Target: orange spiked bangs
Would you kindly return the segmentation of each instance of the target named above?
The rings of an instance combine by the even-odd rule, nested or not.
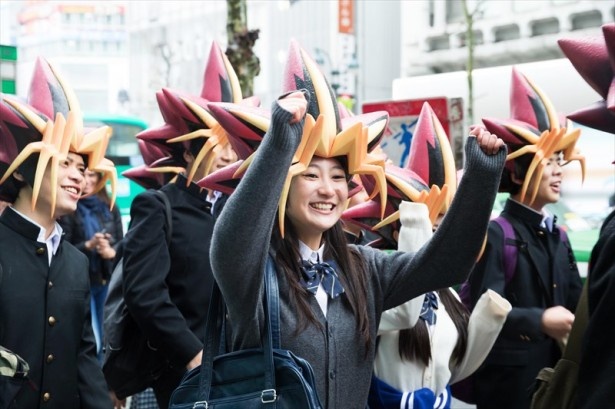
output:
[[[0,185],[6,182],[10,175],[33,154],[40,154],[34,174],[32,208],[35,208],[45,170],[50,165],[52,178],[57,177],[59,163],[71,152],[86,156],[88,169],[104,174],[93,193],[103,188],[107,181],[111,182],[112,191],[111,206],[115,203],[117,180],[117,174],[113,163],[104,156],[112,132],[108,125],[91,131],[84,131],[82,115],[78,101],[73,91],[54,68],[46,61],[39,57],[36,63],[27,104],[13,98],[2,95],[0,127],[3,143],[0,148],[3,152],[0,157],[6,168],[0,180]],[[52,216],[55,209],[57,191],[54,184],[52,190],[51,206]]]
[[[164,122],[161,126],[149,128],[136,135],[140,151],[143,158],[144,164],[124,171],[123,175],[141,185],[150,188],[159,188],[168,181],[173,179],[178,173],[185,172],[185,161],[183,157],[185,147],[180,144],[167,144],[167,140],[189,132],[188,126],[174,109],[163,90],[158,90],[155,96]]]
[[[386,166],[386,175],[388,188],[387,192],[388,196],[384,219],[374,224],[375,220],[373,216],[374,209],[373,204],[363,204],[347,210],[344,214],[344,219],[348,221],[370,229],[380,235],[389,248],[397,248],[397,233],[400,228],[400,217],[399,206],[402,200],[427,204],[430,220],[433,225],[440,214],[444,214],[448,208],[456,190],[456,170],[451,146],[448,138],[440,122],[429,104],[425,103],[421,110],[414,133],[407,166],[403,169],[391,164]]]
[[[215,154],[222,150],[229,142],[227,133],[209,111],[206,105],[210,102],[222,102],[242,104],[249,106],[255,106],[259,104],[258,98],[253,97],[242,99],[242,93],[237,76],[228,59],[216,42],[213,42],[210,51],[204,75],[202,90],[200,96],[190,96],[168,89],[164,89],[157,94],[158,103],[166,125],[141,132],[137,137],[140,139],[177,146],[170,149],[171,153],[177,164],[185,165],[183,154],[193,140],[204,139],[204,143],[195,156],[195,160],[187,177],[187,184],[191,182],[200,164],[205,160],[205,173],[209,173],[215,158]],[[152,165],[150,171],[154,171],[156,166]]]
[[[326,158],[346,157],[349,175],[361,174],[370,176],[376,181],[369,197],[374,197],[380,192],[381,216],[382,218],[386,201],[386,180],[384,170],[384,161],[381,156],[369,154],[383,137],[388,121],[388,113],[383,111],[365,115],[347,116],[343,122],[340,117],[339,107],[333,91],[317,64],[299,44],[293,40],[290,45],[284,76],[283,91],[285,93],[303,89],[309,91],[309,99],[301,143],[294,157],[280,198],[279,209],[279,224],[284,235],[284,219],[287,196],[292,178],[305,170],[314,156]]]
[[[414,171],[399,167],[393,164],[386,164],[385,173],[387,185],[386,196],[386,203],[383,210],[377,197],[352,207],[343,212],[342,218],[345,222],[354,224],[362,228],[372,231],[378,235],[379,239],[369,245],[371,246],[386,249],[392,249],[397,247],[397,234],[400,228],[399,215],[399,206],[402,201],[425,202],[435,202],[437,198],[435,193],[431,193],[426,183]],[[373,189],[374,181],[362,176],[362,182],[366,190]],[[436,195],[443,199],[445,195]]]
[[[284,236],[284,222],[286,203],[292,178],[305,170],[314,156],[326,158],[346,157],[349,175],[361,174],[372,177],[376,182],[370,196],[375,197],[379,192],[386,192],[386,182],[383,156],[371,153],[381,140],[388,122],[388,113],[384,111],[361,115],[352,115],[345,111],[342,120],[334,93],[318,66],[311,58],[295,41],[291,41],[285,72],[285,80],[283,86],[283,94],[298,90],[306,90],[310,96],[301,141],[293,157],[280,198],[278,216],[282,236]],[[209,104],[209,110],[227,132],[233,146],[238,146],[239,157],[245,160],[240,164],[234,164],[211,174],[199,181],[199,185],[227,192],[232,191],[251,162],[256,149],[270,125],[270,112],[232,104]],[[383,215],[386,201],[386,193],[380,196]]]
[[[174,161],[170,155],[170,150],[166,150],[161,146],[142,139],[138,139],[138,146],[144,162],[143,164],[129,169],[122,172],[123,176],[133,181],[146,189],[158,189],[179,173],[186,170],[182,167],[178,166]]]
[[[208,103],[208,110],[227,133],[229,141],[238,155],[239,161],[209,174],[196,183],[201,187],[216,190],[228,194],[233,192],[251,162],[255,152],[269,128],[271,120],[271,112],[260,107],[253,107],[229,103]]]
[[[483,122],[488,130],[502,138],[507,145],[510,153],[507,157],[507,168],[510,173],[514,172],[513,160],[525,154],[533,154],[533,158],[529,166],[521,188],[521,201],[529,206],[534,202],[539,184],[537,183],[542,176],[542,171],[545,165],[543,159],[548,158],[554,153],[562,151],[566,164],[574,160],[579,160],[581,167],[583,180],[585,173],[585,158],[581,155],[576,147],[576,143],[580,135],[580,129],[572,130],[561,126],[558,116],[551,102],[541,89],[527,77],[513,67],[512,76],[510,101],[511,109],[511,119],[503,120],[484,118]],[[509,191],[508,185],[512,185],[511,180],[503,180],[499,191]],[[528,192],[528,188],[531,181],[535,181],[533,191]]]

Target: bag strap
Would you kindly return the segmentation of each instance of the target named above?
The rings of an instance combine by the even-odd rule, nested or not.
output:
[[[516,236],[514,228],[511,222],[503,216],[500,215],[492,220],[499,225],[502,230],[504,235],[503,246],[503,260],[505,279],[505,285],[508,285],[512,280],[516,271],[518,255],[518,248]],[[464,304],[469,310],[471,305],[469,280],[466,280],[461,287],[459,293],[461,299]],[[572,251],[569,244],[568,237],[565,230],[558,226],[557,227],[560,233],[561,241],[567,246],[569,253],[569,258]],[[545,291],[546,296],[550,301],[550,295]]]
[[[281,349],[279,306],[279,291],[276,270],[273,256],[270,255],[267,259],[267,262],[265,270],[265,294],[267,298],[267,304],[265,312],[266,316],[268,310],[268,320],[270,327],[272,349]]]
[[[506,286],[512,279],[516,270],[518,251],[515,232],[513,227],[509,220],[501,215],[492,220],[500,226],[504,234],[503,263],[504,261],[505,282]]]
[[[518,246],[520,241],[517,240],[514,228],[511,222],[503,216],[501,215],[494,219],[494,220],[502,229],[504,233],[504,239],[503,260],[505,272],[505,285],[508,285],[512,280],[516,272],[518,256]],[[554,305],[551,293],[545,287],[544,283],[540,277],[536,276],[537,283],[541,288],[548,305]],[[566,243],[567,237],[564,232],[562,239]],[[564,230],[558,227],[560,234]]]
[[[153,192],[163,201],[165,208],[166,224],[167,228],[166,241],[168,245],[170,245],[172,236],[173,225],[172,220],[172,211],[170,202],[167,195],[161,190],[154,190]]]
[[[575,313],[575,318],[570,333],[568,342],[564,350],[563,357],[564,358],[579,364],[581,359],[581,348],[582,340],[587,326],[588,318],[589,320],[588,311],[587,295],[588,279],[586,279],[582,291]]]
[[[280,343],[279,306],[279,292],[275,266],[272,256],[267,256],[264,278],[264,296],[263,305],[265,321],[265,327],[262,351],[263,355],[265,374],[265,381],[263,392],[267,391],[275,396],[275,376],[273,356],[273,348],[279,348]],[[198,400],[206,403],[210,396],[213,372],[214,351],[218,351],[220,347],[221,329],[221,323],[223,319],[224,303],[218,284],[214,281],[207,318],[203,357],[199,377]]]
[[[517,248],[514,244],[515,236],[514,230],[509,221],[501,215],[492,220],[499,225],[504,234],[504,254],[503,261],[505,272],[505,286],[512,280],[516,267],[517,255]],[[471,289],[470,282],[470,276],[461,285],[458,293],[461,300],[468,310],[468,311],[472,311]]]
[[[273,348],[279,349],[280,345],[279,304],[279,295],[277,278],[273,258],[269,255],[267,258],[264,277],[265,281],[265,300],[263,305],[265,321],[265,328],[266,328],[263,346],[264,351],[263,355],[265,362],[264,366],[265,370],[264,376],[265,380],[265,386],[264,390],[273,391],[273,396],[276,397],[275,384],[275,370],[273,356]]]
[[[505,278],[505,286],[508,285],[514,276],[516,270],[518,251],[515,232],[513,227],[509,220],[500,215],[492,220],[492,221],[499,225],[502,230],[504,235],[503,246],[503,262]],[[471,292],[469,278],[462,285],[460,289],[459,294],[463,304],[471,311]]]

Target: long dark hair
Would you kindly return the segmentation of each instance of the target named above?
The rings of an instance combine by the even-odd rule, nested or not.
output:
[[[400,357],[409,361],[418,361],[428,366],[432,356],[430,343],[429,330],[426,323],[420,318],[417,323],[413,328],[401,330],[399,332],[398,348]],[[452,293],[449,288],[438,290],[438,294],[441,302],[454,323],[458,333],[458,338],[452,356],[453,360],[458,363],[462,360],[467,348],[468,336],[467,330],[470,313],[467,309]]]
[[[324,260],[334,260],[339,268],[337,272],[345,291],[341,296],[343,302],[347,302],[352,311],[359,329],[360,336],[364,342],[367,354],[371,341],[370,328],[367,307],[367,270],[362,256],[355,250],[349,247],[340,220],[333,227],[323,233],[323,239],[326,244],[324,255]],[[281,237],[277,215],[273,231],[271,244],[276,253],[276,264],[286,277],[290,287],[290,301],[295,305],[299,315],[296,333],[302,332],[310,324],[321,326],[311,309],[309,303],[308,292],[299,282],[300,267],[298,262],[301,258],[299,251],[299,242],[295,228],[289,219],[285,218],[285,238]]]

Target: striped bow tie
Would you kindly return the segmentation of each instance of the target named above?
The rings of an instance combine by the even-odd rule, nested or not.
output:
[[[434,292],[430,292],[425,295],[423,303],[421,310],[420,317],[426,324],[431,325],[435,325],[437,317],[435,312],[438,308],[438,300],[436,295]]]
[[[322,284],[324,291],[328,294],[331,299],[334,299],[344,292],[344,290],[339,280],[339,278],[334,268],[329,263],[313,263],[302,259],[301,266],[301,272],[302,274],[301,283],[307,290],[313,294],[316,294],[319,285]]]

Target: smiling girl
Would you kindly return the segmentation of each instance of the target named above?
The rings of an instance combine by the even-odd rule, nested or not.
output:
[[[237,349],[259,346],[263,327],[263,273],[267,257],[274,257],[279,284],[281,339],[282,347],[309,361],[313,368],[320,400],[324,408],[362,408],[366,406],[375,350],[376,333],[382,312],[426,292],[461,282],[468,274],[479,252],[487,225],[505,155],[501,140],[480,128],[474,129],[466,148],[467,161],[466,173],[445,220],[429,244],[415,254],[396,252],[389,254],[371,248],[347,244],[340,218],[348,197],[348,182],[352,173],[367,172],[379,178],[378,166],[365,153],[374,122],[362,116],[340,128],[339,116],[331,89],[313,61],[294,42],[290,49],[286,90],[291,92],[274,103],[270,126],[247,171],[225,207],[215,228],[211,249],[212,266],[229,311],[232,329],[232,348]],[[471,212],[474,216],[472,223],[460,222]],[[442,258],[442,248],[455,249]],[[308,102],[302,92],[292,90],[307,88]],[[353,143],[355,149],[343,149]],[[458,266],[452,273],[449,265]],[[347,137],[354,130],[354,138]]]

